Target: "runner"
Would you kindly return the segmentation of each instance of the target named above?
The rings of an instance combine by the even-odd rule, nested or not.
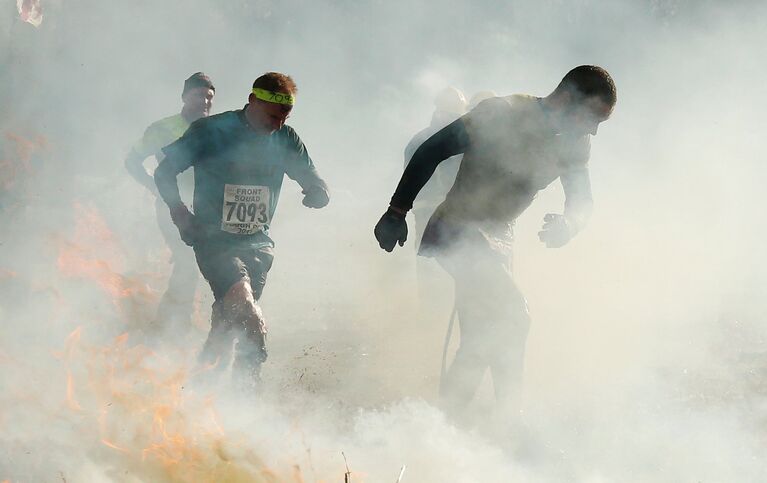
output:
[[[566,197],[564,214],[546,214],[539,238],[548,247],[562,247],[584,227],[591,211],[592,202],[588,164],[591,136],[597,133],[598,125],[609,118],[617,99],[613,80],[604,69],[594,66],[579,66],[569,72],[554,91],[544,98],[522,95],[490,98],[425,141],[414,154],[391,200],[391,205],[375,227],[375,235],[382,249],[391,252],[398,242],[402,247],[407,238],[406,214],[418,194],[442,160],[463,153],[463,159],[454,185],[430,219],[422,237],[419,254],[435,258],[454,280],[461,339],[460,346],[444,382],[444,395],[448,410],[455,414],[464,410],[473,397],[486,369],[491,368],[496,398],[505,408],[513,409],[520,389],[526,340],[530,322],[526,302],[512,279],[510,264],[513,221],[532,203],[538,191],[560,178]]]
[[[165,157],[160,149],[181,137],[192,122],[209,115],[216,89],[209,77],[200,71],[186,79],[181,97],[183,105],[180,113],[152,123],[146,130],[142,139],[135,144],[125,160],[125,167],[132,177],[154,195],[158,226],[171,253],[172,269],[167,288],[160,301],[155,320],[155,326],[166,329],[172,327],[182,328],[189,327],[193,313],[195,292],[197,287],[199,276],[192,250],[184,244],[173,224],[167,210],[159,196],[152,176],[147,171],[143,163],[152,155],[159,162]],[[193,186],[192,178],[186,176],[182,178],[181,189],[186,199],[190,199]]]
[[[258,303],[273,261],[274,242],[268,235],[279,197],[284,175],[298,182],[304,192],[303,205],[312,208],[322,208],[330,202],[327,185],[320,177],[300,138],[293,129],[285,124],[296,100],[296,86],[290,76],[270,71],[256,79],[246,105],[242,110],[225,112],[193,123],[183,137],[163,150],[166,156],[155,173],[156,184],[185,243],[193,247],[200,270],[211,286],[214,299],[211,331],[200,355],[201,362],[212,363],[223,370],[231,356],[233,338],[239,339],[232,372],[237,383],[254,386],[259,382],[261,365],[266,359],[266,325]],[[193,166],[195,179],[193,213],[182,203],[175,176]]]

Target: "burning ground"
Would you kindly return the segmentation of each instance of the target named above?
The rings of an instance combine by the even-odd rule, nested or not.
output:
[[[258,399],[231,391],[225,381],[210,380],[210,368],[195,365],[195,354],[207,332],[203,321],[182,333],[164,334],[149,322],[163,278],[162,263],[147,264],[157,273],[129,272],[124,248],[101,208],[79,201],[60,208],[72,221],[53,236],[27,240],[15,250],[40,254],[34,278],[17,259],[1,273],[3,330],[0,358],[3,392],[0,402],[1,475],[9,481],[165,481],[362,482],[395,481],[405,465],[402,481],[434,482],[455,481],[729,481],[734,474],[742,481],[757,481],[764,470],[765,418],[765,341],[760,326],[729,316],[709,323],[710,345],[670,364],[659,363],[621,375],[620,382],[579,382],[580,393],[570,388],[548,389],[532,380],[521,419],[511,425],[493,418],[488,392],[475,405],[473,420],[457,425],[446,420],[435,401],[438,347],[419,351],[418,347],[443,329],[443,313],[400,343],[395,313],[422,313],[413,299],[389,313],[345,306],[341,298],[335,308],[308,298],[301,312],[284,306],[282,296],[265,297],[265,309],[270,311],[272,356],[264,369],[266,389]],[[206,319],[209,300],[201,298],[198,319]],[[375,328],[380,317],[392,317],[392,326]],[[705,354],[717,354],[715,359],[701,360]]]

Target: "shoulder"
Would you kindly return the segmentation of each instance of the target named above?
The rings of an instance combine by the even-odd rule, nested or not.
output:
[[[227,111],[225,112],[198,119],[192,123],[190,127],[194,127],[198,130],[212,130],[230,127],[239,125],[241,122],[239,118],[238,111]]]
[[[229,111],[202,118],[195,121],[190,125],[183,137],[189,139],[196,139],[200,141],[222,142],[235,136],[243,130],[243,124],[239,116],[237,111]]]
[[[507,96],[491,97],[480,102],[471,112],[492,113],[501,114],[516,111],[533,109],[538,106],[539,98],[530,95],[520,94],[515,94]]]
[[[533,96],[521,94],[515,94],[505,97],[504,99],[506,103],[505,111],[508,116],[518,119],[521,117],[531,119],[537,119],[541,117],[543,113],[540,102],[540,98]]]
[[[498,132],[498,126],[503,126],[507,125],[509,120],[514,117],[516,96],[506,96],[502,97],[495,97],[484,100],[461,118],[471,139],[480,136],[483,131]]]
[[[168,147],[172,150],[182,150],[188,153],[195,153],[199,155],[210,150],[213,146],[217,145],[225,138],[223,134],[231,130],[226,127],[233,125],[232,121],[237,122],[236,112],[230,111],[202,118],[191,123],[180,138]],[[164,150],[167,155],[170,151],[166,148]]]
[[[280,135],[281,137],[294,138],[299,138],[298,134],[297,133],[294,128],[293,128],[289,125],[285,124],[281,129],[276,132],[276,134]]]
[[[523,94],[515,94],[504,97],[504,98],[509,105],[510,106],[515,109],[530,109],[537,106],[540,98],[531,95]]]
[[[468,113],[467,116],[474,117],[482,116],[495,113],[507,111],[510,107],[510,96],[506,97],[493,97],[483,100]]]
[[[179,114],[167,117],[156,121],[150,124],[145,130],[142,139],[134,145],[134,150],[146,156],[156,154],[162,147],[171,143],[178,139],[183,133],[188,125]],[[184,123],[181,129],[180,121]]]
[[[288,148],[300,148],[303,146],[303,142],[298,134],[295,129],[288,125],[282,125],[284,126],[273,134],[282,145]]]
[[[161,128],[174,127],[183,124],[190,124],[184,120],[183,116],[179,113],[171,116],[166,117],[156,121],[149,126],[151,128]]]
[[[530,105],[535,105],[534,98],[530,96],[518,95],[513,95],[509,96],[494,97],[483,100],[468,113],[462,117],[466,124],[489,122],[494,122],[501,118],[507,117],[514,114]]]
[[[169,120],[174,119],[175,115],[174,116],[170,116],[162,118],[151,123],[146,129],[147,131],[161,128],[169,122]]]
[[[158,120],[150,124],[145,130],[144,137],[156,136],[161,133],[169,131],[170,126],[177,124],[176,118],[181,118],[180,114],[176,114],[178,115],[169,116]]]

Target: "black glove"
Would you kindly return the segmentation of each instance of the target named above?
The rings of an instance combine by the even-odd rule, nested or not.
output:
[[[170,209],[171,219],[178,229],[182,240],[187,246],[193,246],[197,239],[198,230],[194,215],[188,210],[186,206],[182,205],[180,206]]]
[[[305,195],[302,202],[304,206],[311,208],[317,208],[317,209],[325,207],[329,202],[329,195],[326,189],[320,186],[313,186],[301,192]]]
[[[564,215],[556,214],[546,214],[544,218],[544,224],[541,231],[538,234],[540,240],[545,243],[548,248],[560,248],[569,242],[575,234],[574,231]]]
[[[397,242],[403,246],[407,238],[407,232],[408,232],[405,214],[399,213],[395,211],[390,207],[379,220],[374,230],[375,236],[379,243],[380,247],[388,252],[393,250]]]

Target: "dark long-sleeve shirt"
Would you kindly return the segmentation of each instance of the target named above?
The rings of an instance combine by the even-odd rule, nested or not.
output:
[[[445,196],[454,183],[461,159],[461,155],[456,155],[442,161],[426,184],[420,191],[414,202],[414,210],[422,209],[430,215],[439,203],[443,201]],[[441,129],[445,127],[445,124],[437,125],[434,120],[430,126],[418,132],[410,141],[407,145],[404,151],[404,167],[407,167],[416,151],[425,141]]]
[[[451,157],[465,152],[469,141],[462,119],[458,119],[440,130],[424,141],[415,151],[406,167],[400,182],[391,201],[392,205],[403,210],[410,210],[417,195],[430,179],[441,162]]]

